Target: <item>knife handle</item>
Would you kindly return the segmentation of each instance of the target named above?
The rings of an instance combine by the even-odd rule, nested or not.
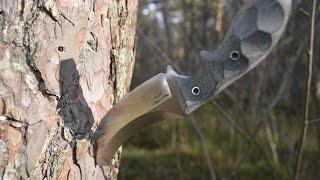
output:
[[[290,15],[291,5],[291,0],[249,0],[236,15],[223,41],[215,51],[211,52],[202,51],[200,54],[201,62],[201,68],[196,74],[190,77],[177,77],[177,80],[180,91],[180,99],[187,115],[203,103],[209,98],[218,93],[243,75],[258,64],[270,53],[272,49],[278,42],[285,28]]]

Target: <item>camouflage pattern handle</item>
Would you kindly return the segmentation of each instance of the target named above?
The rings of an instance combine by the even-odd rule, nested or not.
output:
[[[200,70],[193,76],[189,77],[177,77],[177,81],[180,88],[180,97],[181,103],[186,114],[190,113],[208,99],[218,93],[238,79],[251,69],[261,62],[271,51],[273,47],[277,44],[285,28],[288,21],[291,9],[291,0],[248,0],[249,2],[245,5],[242,8],[235,17],[225,38],[221,45],[213,52],[209,52],[203,51],[200,53],[202,66]]]

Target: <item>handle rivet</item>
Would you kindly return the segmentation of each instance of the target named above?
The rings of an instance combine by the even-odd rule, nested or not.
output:
[[[199,95],[200,91],[199,87],[193,87],[191,91],[193,95]]]
[[[230,55],[230,58],[233,60],[238,60],[240,57],[240,53],[237,51],[232,51]]]

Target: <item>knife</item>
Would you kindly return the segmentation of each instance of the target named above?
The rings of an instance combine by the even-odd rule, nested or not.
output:
[[[107,113],[98,126],[93,136],[97,164],[102,166],[106,165],[110,161],[117,150],[127,139],[135,134],[145,127],[163,120],[183,118],[191,113],[212,97],[216,95],[260,63],[271,51],[278,42],[285,30],[291,11],[292,0],[248,0],[239,11],[235,17],[223,41],[214,52],[200,51],[201,64],[199,69],[193,76],[185,76],[177,74],[171,66],[167,67],[166,73],[161,73],[153,77],[142,84],[129,93],[123,98]]]

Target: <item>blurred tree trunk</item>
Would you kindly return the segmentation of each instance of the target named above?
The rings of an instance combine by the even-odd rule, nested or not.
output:
[[[105,113],[127,92],[130,85],[135,53],[135,35],[137,0],[45,0],[1,0],[0,5],[0,179],[105,179],[115,179],[117,176],[120,158],[120,150],[110,165],[102,168],[95,164],[90,136]]]

